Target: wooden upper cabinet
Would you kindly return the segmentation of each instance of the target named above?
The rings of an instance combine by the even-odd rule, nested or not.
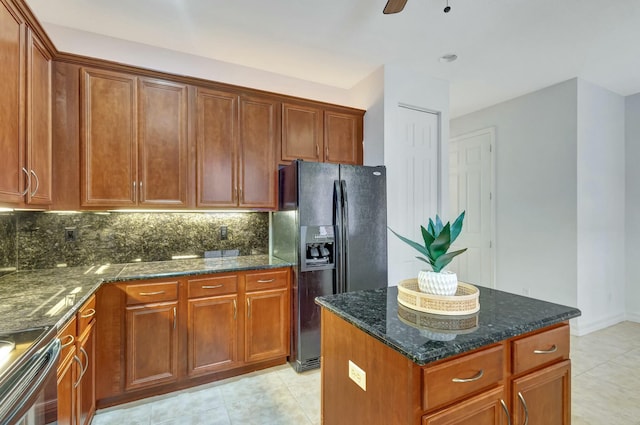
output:
[[[254,96],[241,96],[239,111],[239,145],[240,153],[238,206],[250,208],[260,208],[277,209],[277,185],[276,178],[277,174],[275,154],[276,141],[280,136],[278,121],[279,102],[270,98]]]
[[[139,206],[186,206],[188,185],[187,164],[188,147],[187,142],[187,86],[153,79],[139,79],[138,138],[138,155],[139,159],[138,176]]]
[[[323,158],[323,112],[322,108],[311,105],[290,103],[282,103],[282,130],[280,158],[281,162],[288,162],[297,159],[320,162]]]
[[[52,103],[51,99],[52,87],[52,58],[42,43],[33,32],[29,30],[27,38],[27,95],[26,168],[29,172],[30,186],[25,195],[27,204],[45,205],[52,203]]]
[[[188,178],[187,105],[187,86],[159,80],[138,78],[129,74],[83,68],[81,86],[81,205],[92,207],[167,207],[187,205]]]
[[[22,194],[26,187],[27,176],[23,170],[23,149],[24,143],[23,120],[24,79],[25,73],[24,53],[26,26],[21,16],[4,0],[0,0],[0,116],[0,202],[17,203],[23,198]]]
[[[201,88],[197,88],[196,93],[196,143],[197,167],[196,206],[201,207],[233,207],[237,205],[237,178],[238,172],[237,151],[238,95],[231,93]]]
[[[363,163],[362,134],[362,115],[358,115],[331,111],[325,111],[324,118],[324,161],[328,162],[358,165]]]
[[[136,112],[137,100],[136,77],[127,74],[91,69],[81,69],[81,104],[80,108],[81,128],[81,206],[135,206],[137,202],[137,129]]]

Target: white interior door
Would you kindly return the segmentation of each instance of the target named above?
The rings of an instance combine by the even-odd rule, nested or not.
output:
[[[440,150],[439,133],[439,115],[425,111],[398,105],[398,131],[391,148],[385,150],[385,162],[387,173],[388,226],[398,233],[417,241],[423,240],[418,226],[425,223],[440,210],[439,199],[440,174],[439,154]],[[391,233],[388,238],[388,272],[390,285],[396,285],[400,280],[416,277],[419,270],[427,268],[424,262],[414,259],[419,253],[401,241]]]
[[[467,251],[455,258],[447,268],[457,273],[458,280],[489,287],[495,287],[494,276],[494,206],[493,149],[495,136],[492,128],[452,138],[449,144],[449,163],[451,215],[447,220],[454,220],[461,211],[466,211],[462,232],[451,250],[467,247]]]

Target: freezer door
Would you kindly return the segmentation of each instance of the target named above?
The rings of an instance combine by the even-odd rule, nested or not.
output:
[[[298,199],[299,221],[300,226],[307,226],[332,224],[333,220],[333,197],[334,181],[339,180],[339,168],[337,164],[332,164],[298,161]]]
[[[296,330],[297,340],[294,349],[294,366],[297,371],[302,371],[318,367],[320,355],[320,323],[321,313],[320,308],[315,302],[315,298],[320,296],[331,295],[334,291],[334,276],[335,270],[321,270],[315,271],[303,272],[299,274],[299,284],[297,290],[297,304],[298,310],[296,320]]]
[[[347,291],[379,288],[387,286],[387,227],[386,204],[386,171],[384,166],[375,167],[340,165],[340,173],[344,211],[344,237],[342,242],[345,255],[344,259]]]

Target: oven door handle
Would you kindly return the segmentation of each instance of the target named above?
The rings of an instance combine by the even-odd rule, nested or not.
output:
[[[48,378],[55,375],[59,356],[61,348],[60,340],[56,338],[42,349],[35,353],[32,357],[23,367],[16,371],[16,378],[11,383],[10,388],[2,388],[2,393],[0,397],[0,423],[7,421],[10,423],[23,417],[29,410],[36,400],[39,395],[45,388]]]

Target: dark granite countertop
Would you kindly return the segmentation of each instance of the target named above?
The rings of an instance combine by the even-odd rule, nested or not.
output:
[[[474,315],[460,316],[445,316],[428,314],[408,309],[397,302],[397,286],[375,290],[359,291],[316,298],[318,304],[402,354],[417,364],[421,365],[469,351],[580,316],[581,312],[575,308],[556,304],[488,288],[480,287],[480,311]]]
[[[174,277],[247,270],[257,270],[291,266],[290,263],[268,255],[255,255],[253,256],[225,257],[208,259],[193,259],[158,262],[119,264],[96,266],[50,269],[14,272],[0,277],[0,334],[41,326],[62,326],[102,284],[106,283],[163,277]]]

